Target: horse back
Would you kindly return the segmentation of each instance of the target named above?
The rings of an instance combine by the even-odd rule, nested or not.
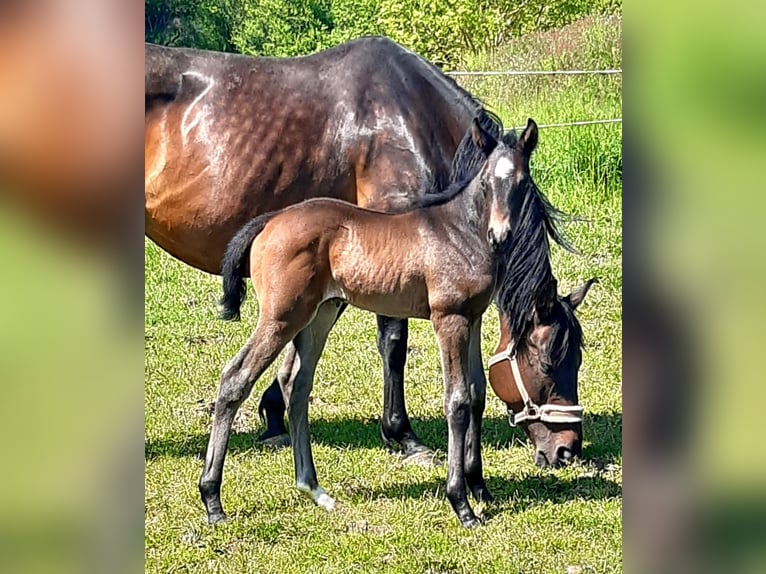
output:
[[[147,234],[176,257],[211,272],[217,272],[226,243],[241,225],[255,216],[314,197],[330,197],[383,209],[401,207],[429,189],[446,183],[452,156],[476,108],[476,102],[430,64],[385,38],[363,38],[311,56],[296,58],[259,58],[194,50],[147,46],[145,139]]]

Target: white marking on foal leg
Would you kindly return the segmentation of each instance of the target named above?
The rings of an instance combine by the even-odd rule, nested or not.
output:
[[[328,511],[333,511],[335,504],[335,500],[330,496],[326,492],[322,487],[318,486],[314,489],[312,489],[307,485],[303,483],[296,483],[298,490],[310,496],[317,505]]]
[[[512,172],[514,168],[513,162],[509,159],[505,157],[500,157],[497,162],[494,173],[496,177],[501,178],[507,178]]]

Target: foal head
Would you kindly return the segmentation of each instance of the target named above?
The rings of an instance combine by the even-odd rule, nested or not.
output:
[[[512,223],[512,212],[519,212],[524,196],[519,190],[532,181],[529,171],[529,159],[538,142],[538,132],[536,123],[531,119],[519,138],[513,131],[506,134],[498,141],[483,129],[474,118],[471,129],[473,143],[488,156],[481,173],[480,183],[487,199],[489,212],[487,239],[494,250],[502,250],[511,234]]]

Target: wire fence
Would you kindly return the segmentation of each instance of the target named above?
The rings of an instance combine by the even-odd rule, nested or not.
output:
[[[544,76],[567,75],[613,75],[622,73],[622,69],[609,69],[605,70],[548,70],[526,71],[509,70],[507,71],[459,71],[445,72],[446,75],[455,76]]]
[[[603,70],[526,70],[488,71],[459,71],[445,72],[446,75],[458,77],[465,77],[518,76],[564,76],[587,75],[614,75],[622,73],[622,69],[607,69]],[[622,118],[613,118],[611,119],[587,120],[579,121],[545,124],[538,125],[538,128],[554,128],[602,124],[622,123]],[[524,129],[525,126],[519,126],[509,129]]]
[[[614,119],[591,120],[546,124],[538,124],[538,128],[554,128],[574,126],[579,126],[595,124],[602,124],[621,123],[623,118],[612,118]],[[519,130],[523,130],[526,126],[517,126],[509,129]]]

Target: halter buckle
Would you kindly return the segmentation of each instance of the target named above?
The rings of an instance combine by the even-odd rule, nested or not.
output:
[[[529,402],[524,406],[524,411],[528,420],[534,420],[539,419],[541,415],[540,413],[540,409],[534,402]]]
[[[518,414],[514,413],[509,406],[506,411],[510,427],[516,427],[520,422],[525,421],[539,420],[543,422],[560,423],[570,423],[581,422],[584,409],[581,405],[565,406],[537,405],[529,396],[524,386],[520,371],[516,359],[516,348],[511,343],[506,349],[490,358],[488,366],[490,367],[494,364],[509,359],[517,388],[524,401],[524,407]]]

